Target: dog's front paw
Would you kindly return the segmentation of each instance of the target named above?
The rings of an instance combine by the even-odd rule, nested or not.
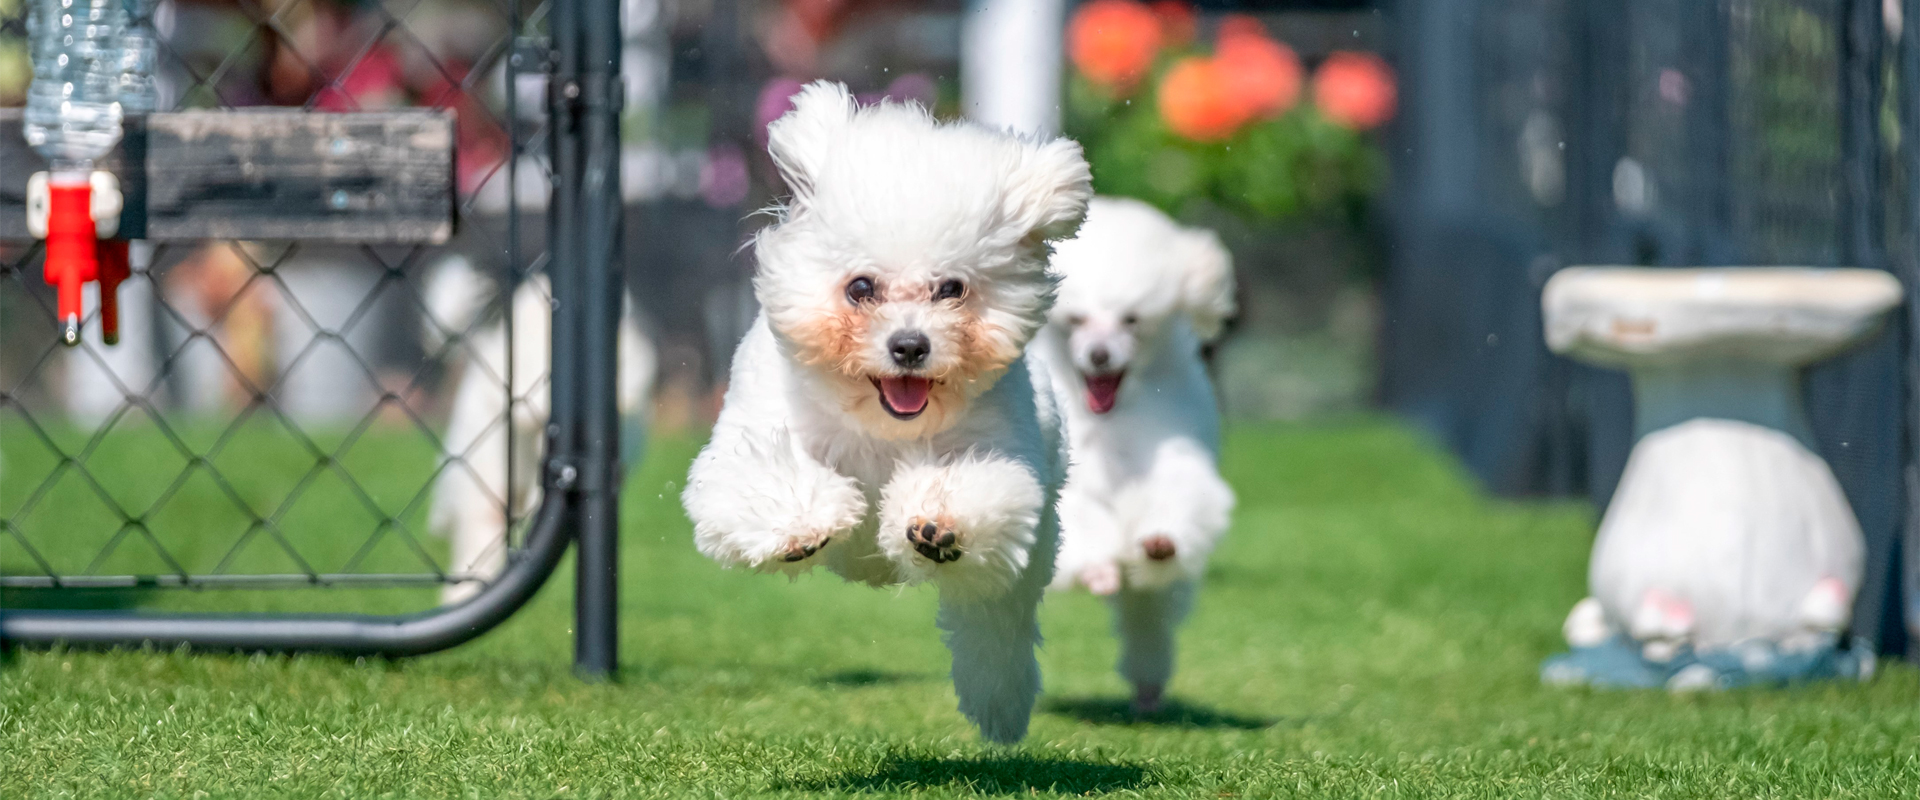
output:
[[[1078,575],[1079,581],[1092,593],[1099,596],[1113,595],[1120,590],[1122,582],[1122,574],[1118,565],[1111,561],[1100,561],[1083,568]]]
[[[802,561],[814,555],[826,546],[831,539],[831,535],[822,533],[788,537],[781,548],[776,551],[779,560],[788,563],[792,563]]]
[[[958,537],[951,524],[923,517],[915,517],[908,524],[906,534],[907,540],[919,555],[938,564],[948,563],[959,559],[965,551],[959,545]]]
[[[760,556],[753,561],[753,567],[759,571],[798,574],[810,570],[817,561],[814,557],[828,546],[832,539],[832,530],[794,534],[776,535],[767,545]]]

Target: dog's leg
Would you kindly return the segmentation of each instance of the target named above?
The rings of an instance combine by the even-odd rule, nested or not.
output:
[[[1136,520],[1132,540],[1122,557],[1128,564],[1127,577],[1129,585],[1145,588],[1168,585],[1178,580],[1197,579],[1203,574],[1208,557],[1227,526],[1235,496],[1218,473],[1211,453],[1189,438],[1175,438],[1163,443],[1155,454],[1154,464],[1126,516]]]
[[[1166,686],[1174,668],[1175,629],[1190,607],[1194,585],[1188,581],[1179,581],[1159,588],[1123,590],[1109,599],[1114,611],[1116,631],[1121,641],[1121,655],[1117,666],[1120,673],[1134,688],[1133,711],[1147,715],[1160,709]]]
[[[880,537],[882,550],[912,579],[932,580],[941,588],[940,624],[953,655],[953,676],[960,709],[991,742],[1012,742],[1024,737],[1041,682],[1034,650],[1039,638],[1035,611],[1051,570],[1051,553],[1040,554],[1045,563],[1033,563],[1046,494],[1030,470],[1016,461],[992,457],[968,457],[952,463],[915,465],[899,470],[883,492]]]
[[[991,742],[1013,742],[1023,737],[1041,684],[1034,649],[1039,642],[1036,608],[1052,573],[1055,530],[1045,491],[1029,467],[1013,459],[995,455],[968,455],[943,463],[910,464],[900,467],[882,492],[879,547],[910,581],[930,580],[940,588],[941,606],[938,621],[953,655],[953,676],[960,709]]]
[[[808,570],[820,560],[814,557],[836,536],[855,528],[865,516],[868,502],[856,483],[813,458],[796,445],[786,431],[752,431],[722,426],[694,463],[682,500],[695,526],[696,545],[702,553],[725,565],[743,565],[764,570],[794,573]]]
[[[1038,581],[1025,581],[996,597],[954,596],[943,587],[937,623],[952,654],[952,677],[960,711],[979,728],[984,739],[998,743],[1013,743],[1024,737],[1042,684],[1035,651],[1040,639],[1036,616],[1043,587]]]
[[[1060,550],[1053,587],[1064,590],[1079,582],[1095,595],[1109,596],[1120,589],[1122,576],[1118,561],[1127,542],[1121,525],[1105,502],[1091,493],[1077,488],[1071,472],[1066,486],[1062,489],[1058,505],[1060,524]]]

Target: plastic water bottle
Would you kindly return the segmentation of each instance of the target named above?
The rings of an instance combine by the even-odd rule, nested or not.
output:
[[[157,101],[157,90],[154,74],[158,58],[157,36],[153,18],[156,0],[121,0],[124,19],[118,46],[120,61],[119,97],[124,114],[146,114],[154,111]]]
[[[29,31],[34,76],[28,92],[24,130],[26,141],[51,163],[57,183],[63,175],[91,169],[93,161],[105,155],[121,137],[123,62],[120,41],[126,15],[122,0],[30,0]]]

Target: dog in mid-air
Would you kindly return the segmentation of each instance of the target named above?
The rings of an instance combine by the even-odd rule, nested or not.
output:
[[[1158,711],[1174,665],[1174,630],[1188,610],[1210,554],[1227,527],[1235,496],[1218,472],[1219,420],[1214,392],[1202,358],[1201,346],[1216,337],[1235,309],[1231,257],[1212,231],[1183,227],[1149,205],[1133,200],[1095,197],[1078,237],[1058,245],[1053,263],[1061,282],[1057,301],[1034,346],[1067,410],[1072,466],[1059,503],[1062,534],[1055,588],[1079,585],[1110,599],[1121,643],[1120,674],[1133,685],[1135,712]]]
[[[423,335],[430,351],[439,350],[459,369],[450,415],[441,443],[444,456],[429,509],[428,527],[451,541],[447,573],[456,579],[442,591],[442,602],[449,605],[469,599],[505,568],[512,524],[534,513],[541,499],[541,465],[550,405],[552,300],[546,275],[537,273],[523,280],[506,303],[495,301],[499,288],[459,256],[442,261],[428,276],[423,293],[429,319],[423,321]],[[653,342],[641,332],[632,304],[626,301],[617,331],[617,405],[621,418],[621,459],[630,466],[640,458],[657,359]],[[513,326],[509,336],[506,316],[511,313]]]
[[[1022,138],[969,123],[939,124],[920,106],[883,103],[861,109],[843,85],[816,81],[795,96],[793,109],[769,127],[770,152],[793,195],[752,244],[759,264],[754,286],[762,310],[736,351],[723,408],[709,442],[695,461],[683,497],[700,551],[723,564],[793,574],[822,565],[848,580],[876,585],[930,582],[940,591],[938,624],[951,651],[958,707],[990,741],[1011,742],[1024,737],[1039,688],[1037,606],[1051,578],[1056,544],[1055,498],[1066,469],[1065,443],[1050,382],[1029,366],[1024,348],[1045,321],[1055,284],[1047,268],[1053,242],[1074,233],[1091,195],[1089,170],[1079,146],[1070,140]]]

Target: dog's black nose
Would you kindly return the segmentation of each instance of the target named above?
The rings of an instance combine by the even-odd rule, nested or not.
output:
[[[928,338],[920,331],[903,331],[895,334],[888,341],[889,350],[894,361],[903,368],[912,369],[920,367],[928,357],[931,347]]]
[[[1096,346],[1088,353],[1088,357],[1093,366],[1097,368],[1105,367],[1110,362],[1110,355],[1108,350],[1103,346]]]

